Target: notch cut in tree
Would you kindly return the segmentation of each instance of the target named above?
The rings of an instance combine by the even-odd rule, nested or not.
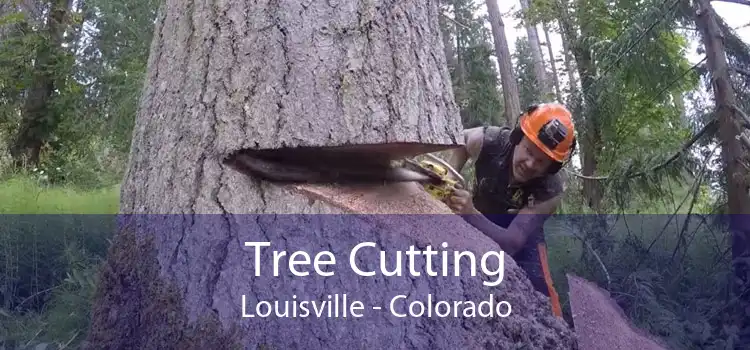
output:
[[[145,88],[133,135],[130,163],[122,186],[121,210],[123,221],[100,277],[87,346],[93,348],[228,348],[234,344],[242,348],[391,348],[508,348],[524,343],[536,348],[567,349],[576,347],[570,329],[552,315],[549,302],[534,290],[520,268],[506,256],[503,284],[489,289],[462,264],[460,277],[425,277],[425,264],[414,267],[424,276],[362,277],[346,268],[348,251],[361,242],[373,241],[386,252],[446,243],[452,249],[480,253],[501,249],[412,182],[368,187],[281,185],[242,175],[225,164],[223,159],[242,150],[289,153],[290,149],[349,149],[363,157],[379,152],[386,160],[458,146],[461,122],[453,97],[439,30],[437,2],[418,1],[318,2],[276,1],[252,5],[236,0],[209,3],[186,0],[167,0],[160,12],[151,49]],[[381,306],[383,311],[368,310],[362,319],[306,318],[241,318],[243,294],[250,304],[263,300],[322,300],[338,292],[363,301],[368,307]],[[397,318],[388,314],[388,300],[399,294],[408,295],[406,302],[426,299],[483,301],[491,297],[511,302],[513,312],[509,318]],[[270,250],[333,251],[338,262],[333,277],[261,274],[255,277],[253,251],[242,242],[272,242],[260,261],[271,264]],[[362,257],[362,266],[377,268],[378,252],[370,248]],[[330,216],[344,213],[373,214],[445,214],[430,216]]]

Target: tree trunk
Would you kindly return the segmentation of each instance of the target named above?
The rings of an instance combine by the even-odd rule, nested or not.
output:
[[[589,177],[595,176],[598,165],[598,157],[601,152],[601,140],[600,129],[596,119],[597,111],[592,101],[588,100],[584,109],[584,135],[580,139],[582,159],[582,174]],[[577,60],[580,74],[582,81],[582,95],[585,97],[591,96],[595,92],[591,89],[594,78],[594,70],[593,63],[590,56],[590,51],[582,49],[578,55]],[[597,213],[602,214],[604,210],[602,206],[603,197],[601,181],[593,179],[583,179],[583,193],[589,207]]]
[[[461,25],[455,24],[456,40],[456,66],[455,71],[456,81],[458,82],[458,86],[464,87],[466,82],[466,76],[465,61],[463,55],[464,42],[463,29],[464,29]],[[463,23],[462,19],[461,12],[459,8],[460,4],[458,1],[453,1],[454,7],[455,18],[458,23]]]
[[[598,165],[597,160],[601,150],[601,139],[600,130],[596,118],[597,111],[595,102],[592,98],[596,94],[592,89],[596,74],[596,67],[593,61],[591,48],[584,41],[579,39],[570,20],[570,16],[563,3],[559,2],[562,9],[559,20],[562,30],[564,44],[566,40],[571,46],[570,51],[575,59],[581,81],[581,94],[574,94],[573,102],[574,110],[579,111],[574,115],[577,123],[583,122],[583,133],[578,139],[581,145],[582,165],[582,174],[586,176],[594,176]],[[592,179],[583,179],[583,194],[588,207],[599,213],[603,212],[602,203],[603,199],[602,186],[598,180]],[[585,32],[580,37],[587,38]]]
[[[22,112],[22,119],[10,148],[10,152],[17,166],[33,166],[38,164],[41,150],[57,123],[57,117],[50,107],[50,101],[55,89],[54,64],[55,58],[61,48],[65,27],[64,20],[73,0],[54,0],[51,4],[51,9],[48,14],[46,33],[47,37],[44,43],[38,50],[31,85],[28,89]]]
[[[440,23],[441,33],[443,40],[444,52],[449,72],[455,71],[456,67],[456,60],[454,51],[454,43],[451,34],[450,27],[451,25],[441,14],[440,19]],[[439,2],[442,6],[447,1],[445,0],[442,0]],[[450,6],[449,4],[444,6]]]
[[[394,157],[456,146],[461,129],[443,53],[436,3],[417,1],[377,1],[333,8],[324,2],[287,2],[261,6],[235,0],[218,5],[186,0],[167,0],[157,21],[142,101],[134,130],[130,163],[122,186],[121,207],[122,214],[167,213],[180,215],[125,217],[100,277],[87,347],[99,349],[242,348],[476,348],[480,347],[513,348],[522,343],[537,348],[574,348],[574,338],[564,323],[553,316],[548,302],[532,286],[512,259],[505,259],[504,282],[490,290],[462,264],[462,277],[360,276],[348,267],[348,254],[356,244],[373,241],[393,260],[394,251],[447,243],[449,248],[482,253],[500,248],[451,212],[414,183],[369,187],[281,185],[247,177],[222,165],[223,156],[244,148],[279,150],[297,146],[320,147],[363,144],[368,152],[382,151]],[[489,300],[491,293],[508,301],[513,307],[511,316],[501,321],[485,318],[397,318],[389,312],[390,299],[399,294],[408,296],[394,311],[402,312],[407,301],[422,300]],[[359,299],[364,305],[363,318],[341,317],[240,317],[244,314],[255,314],[258,301],[328,301],[328,295],[345,295],[350,305]],[[273,276],[271,250],[318,252],[328,250],[335,254],[335,266],[322,266],[336,275],[325,279],[312,271],[308,277],[293,276],[282,261],[279,277]],[[366,247],[357,265],[378,269],[378,252]],[[394,216],[313,215],[318,214],[435,213],[433,217],[409,216],[404,220]],[[254,250],[243,242],[271,242],[256,266]],[[419,262],[412,268],[424,276],[429,269]]]
[[[742,163],[750,164],[748,152],[735,137],[743,133],[738,124],[739,118],[736,114],[737,101],[730,80],[730,76],[721,31],[717,22],[717,16],[708,0],[697,1],[696,24],[701,34],[706,56],[708,69],[710,73],[718,121],[718,132],[722,147],[722,155],[726,177],[726,191],[728,198],[728,209],[732,239],[732,254],[734,274],[733,289],[738,301],[738,307],[733,308],[736,312],[736,323],[740,330],[737,344],[747,344],[750,340],[750,262],[750,227],[746,218],[750,211],[750,202],[749,185],[746,181],[746,172]]]
[[[679,111],[680,115],[680,119],[683,126],[688,127],[691,122],[690,118],[687,112],[684,100],[685,97],[683,93],[678,92],[671,95],[674,100],[674,104],[675,108]]]
[[[511,57],[504,29],[504,24],[502,20],[498,4],[496,0],[487,0],[486,4],[493,35],[496,55],[497,57],[503,91],[505,114],[506,120],[509,126],[513,126],[517,118],[521,112],[519,92],[516,79],[513,73]]]
[[[549,27],[547,23],[543,23],[543,29],[548,52],[550,58],[550,62],[552,70],[552,75],[554,86],[556,99],[559,103],[563,103],[563,99],[561,90],[556,66],[556,62],[549,34]]]
[[[564,62],[569,81],[569,87],[571,96],[576,96],[578,89],[578,83],[576,75],[576,70],[573,64],[573,58],[571,57],[571,53],[570,46],[568,40],[565,35],[561,35],[561,40],[563,48],[564,58]]]
[[[536,80],[540,87],[541,96],[540,97],[542,101],[550,101],[552,95],[550,85],[548,80],[540,43],[538,32],[536,26],[527,22],[525,26],[529,44],[532,55],[532,59]],[[520,0],[521,7],[524,14],[529,10],[529,0]]]

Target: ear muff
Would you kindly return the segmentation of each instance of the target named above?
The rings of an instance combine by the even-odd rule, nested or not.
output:
[[[513,146],[515,146],[519,144],[522,139],[524,135],[523,132],[520,127],[515,127],[511,132],[510,137],[510,141]]]
[[[572,144],[571,145],[569,154],[567,158],[564,162],[553,162],[553,164],[548,168],[547,173],[550,174],[555,174],[561,170],[563,166],[564,166],[569,162],[572,157],[573,153],[575,152],[577,140],[575,136],[573,136]]]

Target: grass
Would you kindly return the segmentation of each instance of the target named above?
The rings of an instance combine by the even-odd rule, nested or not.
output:
[[[119,186],[99,190],[87,191],[81,191],[71,187],[46,187],[29,178],[19,176],[0,183],[0,214],[116,214],[119,207]]]
[[[0,182],[0,229],[0,290],[11,291],[0,298],[0,348],[32,349],[37,346],[52,345],[58,348],[75,348],[85,336],[89,323],[90,300],[95,288],[95,272],[106,253],[113,227],[113,221],[104,216],[88,214],[116,214],[119,207],[119,186],[96,190],[80,190],[70,186],[48,187],[30,177],[16,176]]]

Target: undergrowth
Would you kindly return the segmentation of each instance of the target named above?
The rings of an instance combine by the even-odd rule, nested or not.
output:
[[[73,187],[63,186],[49,186],[33,177],[15,176],[0,182],[0,237],[0,348],[24,349],[41,348],[75,348],[85,336],[89,325],[90,300],[95,289],[96,269],[105,256],[113,226],[113,216],[96,214],[116,214],[119,204],[119,190],[117,186],[109,188],[84,191]]]

